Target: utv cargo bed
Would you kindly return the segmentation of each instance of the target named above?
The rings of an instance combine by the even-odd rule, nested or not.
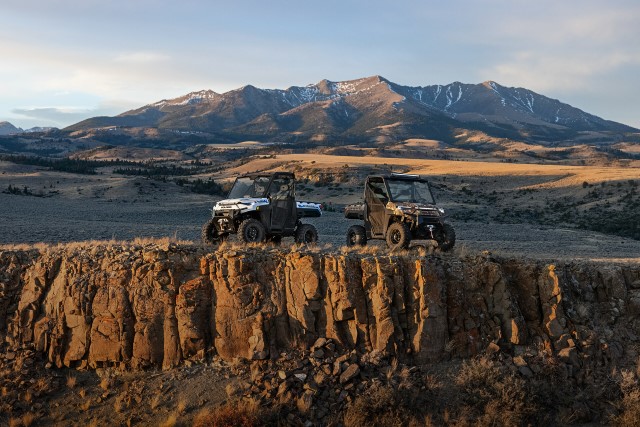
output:
[[[321,217],[321,208],[320,204],[315,203],[311,202],[306,202],[300,201],[302,202],[296,202],[296,206],[298,218]]]
[[[360,202],[361,203],[356,203],[345,206],[344,214],[347,219],[357,219],[364,220],[364,203]]]

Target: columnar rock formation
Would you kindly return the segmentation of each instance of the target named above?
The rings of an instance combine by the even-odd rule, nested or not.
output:
[[[57,367],[91,367],[121,365],[128,368],[160,367],[168,369],[190,359],[216,353],[225,359],[241,358],[258,359],[271,358],[290,348],[308,348],[320,337],[331,338],[339,347],[366,352],[375,350],[418,363],[434,362],[454,357],[468,357],[498,347],[516,354],[528,346],[566,363],[573,375],[590,371],[588,367],[635,359],[640,329],[640,266],[560,263],[555,265],[537,261],[497,259],[486,256],[462,259],[450,256],[344,254],[257,248],[231,249],[208,252],[198,246],[113,246],[0,252],[0,337],[6,349],[32,346]]]

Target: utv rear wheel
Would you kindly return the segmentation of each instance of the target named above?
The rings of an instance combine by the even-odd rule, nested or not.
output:
[[[318,234],[316,229],[313,225],[309,224],[302,224],[297,227],[296,231],[295,238],[296,243],[311,244],[317,242],[318,238]]]
[[[201,239],[204,244],[211,245],[215,244],[221,241],[221,237],[218,233],[216,228],[214,219],[209,220],[202,228],[201,235]]]
[[[360,225],[353,225],[348,229],[347,233],[346,242],[347,246],[362,246],[366,245],[367,241],[367,237],[365,228]]]
[[[387,246],[392,250],[400,249],[404,249],[408,247],[411,239],[411,233],[409,227],[405,223],[395,222],[388,227],[386,237]]]
[[[456,237],[454,228],[448,224],[444,224],[442,231],[435,237],[437,237],[438,247],[443,251],[448,251],[454,247]]]
[[[238,233],[242,241],[246,243],[259,243],[265,240],[266,233],[264,225],[259,221],[253,218],[249,218],[244,220],[240,225],[238,229]]]

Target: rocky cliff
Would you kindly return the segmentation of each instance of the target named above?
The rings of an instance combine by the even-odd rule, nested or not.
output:
[[[488,255],[464,258],[450,256],[380,255],[255,248],[234,249],[227,246],[210,253],[199,247],[171,245],[75,247],[56,249],[0,252],[0,337],[6,350],[30,347],[45,355],[52,365],[74,367],[122,366],[128,368],[160,367],[168,369],[187,359],[201,358],[214,353],[228,360],[238,357],[252,359],[272,358],[291,348],[309,348],[319,337],[331,338],[338,349],[393,354],[410,363],[425,363],[472,355],[498,348],[515,355],[532,350],[565,363],[570,376],[588,375],[592,368],[636,360],[640,331],[640,266],[541,262],[493,258]]]

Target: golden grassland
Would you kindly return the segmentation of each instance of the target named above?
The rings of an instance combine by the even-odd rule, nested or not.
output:
[[[311,169],[329,169],[346,166],[395,166],[409,168],[408,173],[413,173],[425,175],[444,175],[497,177],[501,176],[534,177],[551,177],[548,182],[540,183],[533,186],[539,188],[554,188],[575,186],[580,185],[584,182],[605,182],[635,179],[640,179],[640,168],[613,166],[577,166],[554,164],[531,164],[511,163],[495,161],[461,161],[400,158],[363,157],[316,154],[286,154],[275,156],[271,158],[258,158],[238,167],[226,170],[224,175],[233,176],[239,174],[280,168],[295,163],[299,166]]]

